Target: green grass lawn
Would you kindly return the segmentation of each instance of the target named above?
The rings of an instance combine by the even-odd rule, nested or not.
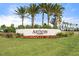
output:
[[[63,55],[67,56],[74,55],[78,55],[79,57],[79,36],[74,36],[70,37],[66,37],[54,39],[24,39],[16,38],[12,39],[12,38],[7,39],[9,38],[4,38],[0,37],[0,55],[3,56],[65,56]]]

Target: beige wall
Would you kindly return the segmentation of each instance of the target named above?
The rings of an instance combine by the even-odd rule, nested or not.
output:
[[[24,35],[25,36],[47,36],[52,35],[56,35],[56,34],[61,32],[61,30],[57,29],[16,29],[16,33],[20,33]]]

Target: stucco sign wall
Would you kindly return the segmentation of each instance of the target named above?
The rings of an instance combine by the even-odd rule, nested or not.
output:
[[[16,29],[16,33],[19,33],[24,35],[25,36],[51,36],[56,35],[56,34],[61,32],[61,30],[57,29]]]

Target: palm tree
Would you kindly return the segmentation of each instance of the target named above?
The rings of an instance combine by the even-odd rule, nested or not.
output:
[[[40,6],[39,7],[42,14],[42,27],[44,24],[44,14],[46,10],[45,11],[46,5],[46,3],[42,3],[38,5]]]
[[[64,9],[61,4],[56,4],[58,3],[54,4],[53,10],[55,19],[55,23],[56,25],[60,24],[62,20],[61,21],[62,14]]]
[[[22,27],[23,25],[24,20],[26,13],[26,7],[21,6],[16,8],[18,9],[14,11],[16,12],[16,13],[22,20]]]
[[[64,30],[67,30],[67,22],[63,22],[64,28]]]
[[[46,3],[46,8],[45,9],[48,19],[48,24],[49,26],[50,18],[50,17],[53,13],[53,4],[49,3],[47,5]]]
[[[67,29],[68,32],[69,28],[68,26],[70,24],[67,22],[66,21]]]
[[[68,24],[70,25],[70,31],[72,28],[72,23]]]
[[[75,24],[76,28],[76,32],[78,28],[78,24]]]
[[[34,19],[36,15],[38,12],[39,7],[35,4],[30,4],[28,8],[27,6],[27,12],[31,15],[32,19],[32,28],[34,28]]]

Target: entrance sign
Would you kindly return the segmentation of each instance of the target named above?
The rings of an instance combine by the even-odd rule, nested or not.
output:
[[[16,29],[16,33],[23,34],[25,36],[52,36],[56,35],[56,34],[61,32],[61,30],[57,29]]]
[[[48,33],[48,31],[46,30],[33,30],[33,34],[37,34],[40,35]]]

